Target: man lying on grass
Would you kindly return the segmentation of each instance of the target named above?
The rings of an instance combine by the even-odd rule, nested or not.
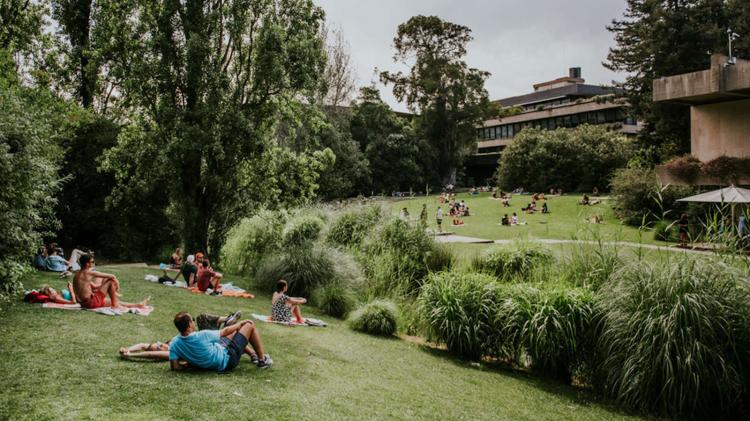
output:
[[[169,351],[170,368],[177,371],[187,367],[179,362],[186,361],[189,367],[195,367],[212,370],[222,373],[231,371],[237,366],[249,342],[257,353],[258,359],[257,368],[269,368],[272,364],[271,357],[265,354],[258,332],[253,322],[249,320],[245,320],[217,331],[213,330],[204,330],[197,332],[192,316],[184,311],[177,314],[174,319],[174,323],[179,332],[170,342]]]
[[[145,308],[148,304],[148,298],[137,304],[124,302],[119,300],[119,293],[120,285],[115,275],[100,272],[92,270],[94,263],[93,255],[85,254],[80,257],[79,262],[81,269],[75,274],[73,285],[75,295],[83,308],[90,309],[95,309],[108,306],[114,309],[125,308]]]

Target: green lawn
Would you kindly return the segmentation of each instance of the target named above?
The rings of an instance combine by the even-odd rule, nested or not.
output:
[[[248,316],[251,312],[268,313],[270,298],[262,294],[254,300],[201,296],[143,281],[147,269],[99,268],[119,275],[123,286],[123,298],[132,301],[151,295],[156,309],[150,317],[134,316],[110,317],[82,311],[48,310],[16,301],[3,311],[0,324],[0,419],[64,419],[81,418],[116,419],[442,419],[622,419],[630,416],[585,391],[524,374],[461,361],[441,351],[427,349],[404,340],[376,338],[351,331],[341,322],[309,312],[330,322],[329,328],[294,328],[264,324],[260,328],[263,340],[276,365],[270,370],[260,371],[246,359],[232,374],[220,375],[210,372],[170,373],[166,363],[124,362],[117,357],[118,347],[144,341],[165,340],[176,333],[171,320],[178,310],[224,314],[239,308]],[[35,287],[47,282],[58,288],[64,284],[53,274],[38,274],[26,286]]]
[[[441,205],[445,213],[443,229],[457,234],[493,240],[503,239],[590,239],[598,237],[604,240],[614,240],[652,244],[666,244],[653,239],[653,233],[649,230],[639,233],[639,229],[622,224],[613,211],[608,198],[602,198],[602,203],[592,206],[578,206],[581,195],[566,195],[559,197],[550,197],[547,201],[551,214],[524,214],[520,209],[532,201],[530,195],[514,195],[510,202],[511,207],[504,208],[500,200],[493,200],[490,193],[483,193],[474,197],[466,193],[456,194],[457,201],[464,200],[470,209],[472,216],[463,218],[465,225],[457,227],[451,226],[451,220],[447,212],[447,205]],[[411,218],[419,218],[423,203],[427,205],[428,222],[432,228],[436,228],[435,217],[438,205],[437,196],[391,201],[391,207],[395,215],[404,207],[408,208]],[[520,220],[529,224],[510,227],[500,225],[500,220],[505,213],[511,216],[513,212],[517,213]],[[599,224],[586,223],[587,218],[595,214],[603,215],[603,223]],[[541,210],[541,202],[536,203]]]

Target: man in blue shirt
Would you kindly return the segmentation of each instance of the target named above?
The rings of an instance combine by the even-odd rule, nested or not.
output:
[[[49,256],[45,260],[46,267],[49,271],[65,273],[68,271],[69,264],[64,258],[59,255],[59,250],[53,248]]]
[[[257,353],[259,360],[257,364],[258,368],[269,368],[272,364],[271,357],[264,353],[262,343],[253,321],[245,320],[231,326],[226,327],[219,331],[211,330],[197,331],[192,316],[186,312],[180,312],[175,316],[174,323],[180,333],[171,340],[169,351],[170,366],[172,370],[181,370],[187,367],[179,362],[184,361],[190,366],[222,372],[229,372],[239,364],[240,358],[246,351],[248,341]],[[251,354],[248,348],[246,353]]]

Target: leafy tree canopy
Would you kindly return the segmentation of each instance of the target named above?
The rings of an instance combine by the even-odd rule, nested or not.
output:
[[[405,101],[412,112],[420,114],[416,119],[418,134],[427,139],[436,152],[438,174],[443,182],[455,182],[455,175],[463,160],[476,146],[475,126],[492,113],[492,109],[484,85],[489,73],[468,66],[464,60],[466,53],[466,44],[472,39],[469,28],[442,20],[434,16],[415,16],[399,26],[394,41],[394,60],[412,66],[408,73],[398,72],[394,73],[385,71],[380,74],[381,81],[393,85],[394,96],[401,101]]]

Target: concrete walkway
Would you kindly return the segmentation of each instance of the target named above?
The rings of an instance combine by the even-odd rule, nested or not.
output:
[[[532,239],[528,241],[551,245],[558,244],[578,244],[612,246],[621,246],[635,248],[641,248],[651,250],[676,252],[687,253],[711,253],[711,250],[699,249],[680,248],[672,246],[661,246],[657,245],[628,242],[608,241],[604,241],[561,239]],[[491,240],[465,236],[450,234],[448,235],[441,235],[435,236],[436,242],[443,243],[487,244],[491,243],[504,245],[511,244],[517,241],[511,239]]]

